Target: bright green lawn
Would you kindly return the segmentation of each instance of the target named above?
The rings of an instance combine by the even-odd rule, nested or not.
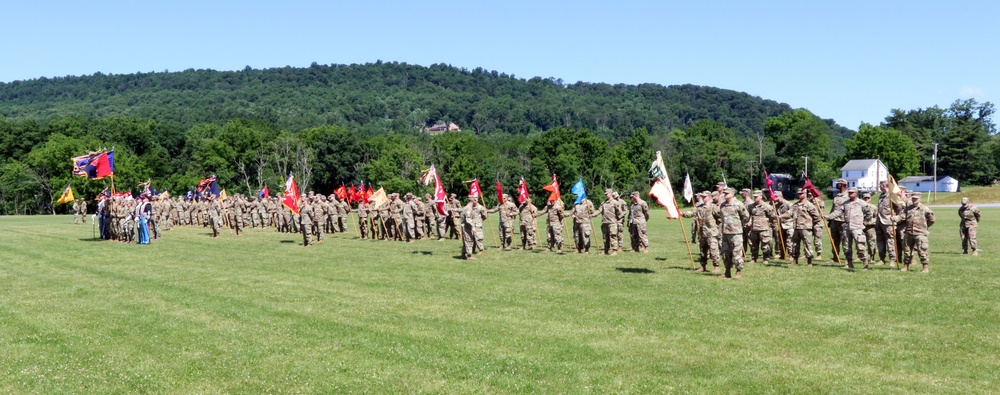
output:
[[[979,233],[985,254],[977,258],[960,254],[956,215],[947,209],[932,230],[932,273],[904,273],[882,266],[868,272],[848,272],[833,266],[801,267],[749,265],[743,280],[725,280],[692,272],[677,222],[667,222],[657,210],[650,228],[651,253],[611,256],[489,251],[476,262],[459,261],[457,241],[401,243],[365,241],[342,236],[305,250],[297,237],[258,230],[212,240],[202,228],[175,228],[150,247],[91,241],[91,226],[73,226],[69,216],[0,217],[0,393],[102,394],[107,393],[487,393],[845,393],[1000,393],[1000,260],[997,255],[999,209],[983,209],[984,224]]]

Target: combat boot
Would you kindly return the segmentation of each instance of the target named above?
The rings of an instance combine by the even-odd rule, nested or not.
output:
[[[864,266],[863,269],[866,270],[870,270],[870,268],[868,262],[864,262]]]
[[[899,270],[902,272],[904,272],[908,271],[909,264],[903,264],[900,268]]]
[[[978,249],[974,250],[972,254],[973,256],[977,256],[979,255],[978,253]]]
[[[742,277],[741,271],[739,270],[738,269],[734,277],[732,278],[737,279],[741,279]]]
[[[715,266],[712,271],[714,273],[720,273],[721,271],[721,269],[717,266]]]
[[[813,267],[813,259],[807,259],[807,267]]]
[[[923,263],[921,272],[924,273],[929,273],[929,269],[928,264],[924,264]]]
[[[699,273],[706,272],[707,270],[705,265],[703,265],[703,266],[695,270],[694,271],[694,272]]]

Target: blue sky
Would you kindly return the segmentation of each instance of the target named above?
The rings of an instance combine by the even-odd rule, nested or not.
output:
[[[894,108],[910,109],[949,105],[957,99],[997,102],[1000,91],[1000,2],[984,1],[573,1],[512,1],[498,2],[456,1],[105,1],[26,1],[5,3],[0,33],[0,82],[57,76],[195,69],[236,70],[248,66],[260,68],[395,61],[427,66],[436,63],[504,72],[521,78],[554,77],[570,82],[693,84],[732,89],[803,108],[855,130],[861,122],[878,123]]]

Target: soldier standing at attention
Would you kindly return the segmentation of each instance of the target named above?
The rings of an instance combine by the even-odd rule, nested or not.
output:
[[[308,247],[312,245],[311,234],[313,227],[313,223],[312,219],[315,211],[308,197],[304,194],[300,198],[299,227],[303,236],[303,246]]]
[[[369,214],[366,202],[363,200],[358,203],[357,209],[358,221],[358,227],[361,239],[365,239],[368,238],[369,229],[368,227],[369,219]]]
[[[849,199],[847,188],[847,181],[844,179],[838,179],[836,183],[836,187],[839,192],[833,199],[833,203],[829,215],[826,217],[829,221],[829,229],[832,240],[832,247],[834,251],[834,258],[836,261],[842,251],[843,234],[843,228],[845,221],[840,214],[835,215],[834,211]]]
[[[547,230],[547,251],[550,252],[556,247],[558,253],[562,253],[563,239],[563,225],[562,221],[565,217],[564,206],[560,198],[552,201],[548,201],[544,209],[538,213],[546,215]]]
[[[577,205],[576,203],[570,212],[573,220],[573,239],[577,253],[589,253],[591,232],[591,217],[595,210],[592,202],[584,196]]]
[[[763,201],[762,191],[758,190],[753,192],[753,200],[747,208],[750,218],[749,227],[748,225],[752,261],[756,263],[759,256],[762,256],[764,265],[767,265],[772,256],[772,223],[776,221],[776,215],[771,205]]]
[[[971,247],[973,256],[978,256],[978,248],[976,238],[977,229],[980,218],[980,210],[971,203],[967,197],[963,197],[961,201],[963,205],[957,210],[960,218],[960,234],[962,241],[963,254],[968,254],[968,251]]]
[[[414,208],[412,201],[413,196],[412,193],[408,193],[404,196],[404,200],[400,206],[400,216],[402,224],[402,228],[403,236],[407,242],[411,242],[415,237],[414,230],[416,225],[415,222],[415,215]]]
[[[929,227],[933,225],[935,221],[935,215],[929,208],[921,203],[921,192],[914,192],[911,194],[912,204],[906,207],[901,215],[898,216],[898,222],[903,223],[904,243],[904,250],[905,254],[903,266],[899,271],[907,271],[910,265],[913,261],[913,255],[915,251],[919,256],[922,264],[922,272],[925,273],[929,272],[929,243],[928,239],[929,233]]]
[[[485,208],[478,204],[478,195],[470,195],[468,204],[464,208],[461,213],[461,218],[463,222],[462,232],[463,244],[462,257],[467,260],[472,260],[476,259],[473,255],[482,253],[482,246],[478,239],[477,233],[482,233],[482,222],[486,219],[487,215]]]
[[[875,228],[877,209],[875,206],[870,203],[871,195],[868,191],[861,194],[861,199],[865,202],[865,206],[863,206],[864,220],[864,230],[867,246],[867,252],[869,261],[874,261],[877,255],[877,238]]]
[[[618,231],[619,222],[618,218],[622,216],[620,212],[620,206],[613,197],[613,191],[610,189],[606,189],[605,194],[606,199],[592,216],[593,217],[601,216],[605,254],[613,256],[617,255],[619,248],[618,242],[619,238]]]
[[[506,251],[511,250],[513,229],[513,221],[517,216],[518,208],[511,200],[509,195],[502,194],[503,202],[498,204],[495,208],[488,210],[488,213],[498,213],[499,222],[500,240],[501,248]]]
[[[895,225],[892,218],[896,215],[896,210],[895,205],[891,202],[889,189],[886,181],[880,181],[879,186],[881,193],[878,202],[876,213],[875,229],[879,260],[878,265],[884,264],[888,255],[888,261],[890,266],[895,266],[897,259],[897,248]]]
[[[811,241],[813,244],[815,256],[815,260],[819,261],[822,260],[823,240],[822,236],[824,228],[822,222],[816,222],[814,226],[812,234],[813,238]],[[821,196],[816,196],[810,192],[809,195],[812,203],[820,214],[822,219],[822,214],[825,210],[825,202]]]
[[[86,224],[86,218],[88,211],[87,206],[87,202],[84,198],[80,198],[82,199],[79,199],[80,203],[80,209],[82,224]]]
[[[841,240],[843,247],[843,252],[846,257],[847,265],[843,267],[850,270],[854,270],[853,259],[854,251],[857,251],[858,258],[862,261],[865,270],[869,270],[867,254],[867,246],[866,237],[864,233],[864,210],[868,203],[858,199],[858,191],[856,187],[852,187],[847,190],[848,194],[848,200],[842,202],[834,207],[829,217],[834,217],[841,218],[842,222],[841,227]]]
[[[790,219],[785,219],[781,216],[791,209],[791,203],[786,200],[781,192],[775,194],[775,207],[777,210],[776,216],[779,217],[775,224],[781,224],[774,230],[781,233],[780,238],[774,238],[775,248],[779,248],[780,258],[787,261],[790,242],[794,228],[794,222]]]
[[[785,220],[790,219],[792,223],[793,234],[790,240],[789,254],[793,259],[793,264],[798,265],[800,254],[800,245],[804,251],[808,266],[812,268],[812,262],[814,257],[812,247],[813,232],[815,225],[821,221],[821,214],[814,204],[808,200],[808,192],[801,188],[797,191],[799,199],[796,203],[792,204],[791,209],[781,216]]]
[[[715,204],[715,200],[710,192],[704,191],[699,196],[701,203],[696,205],[695,209],[682,213],[682,217],[695,217],[698,225],[698,235],[700,254],[700,260],[701,268],[694,272],[706,272],[708,259],[711,259],[713,263],[713,273],[719,273],[721,260],[719,248],[719,221],[721,221],[721,214]]]
[[[725,199],[719,208],[722,219],[722,237],[721,252],[725,266],[725,273],[719,278],[734,278],[738,279],[742,277],[743,261],[743,226],[749,222],[750,217],[745,206],[735,198],[735,190],[732,188],[725,188]],[[731,272],[732,267],[736,267],[736,272],[734,276]]]
[[[640,196],[638,191],[633,191],[630,196],[632,202],[629,212],[629,226],[631,238],[631,247],[634,252],[639,252],[648,253],[648,241],[646,224],[649,218],[649,206]]]
[[[739,192],[742,198],[741,202],[743,203],[746,208],[750,209],[750,204],[754,201],[751,197],[751,190],[748,188],[744,188]],[[743,239],[743,248],[745,254],[749,249],[751,226],[744,226]],[[756,262],[756,259],[753,260]]]
[[[536,243],[536,233],[537,224],[535,219],[538,215],[538,209],[533,205],[530,197],[527,197],[522,203],[519,210],[520,222],[520,229],[522,240],[522,249],[527,250],[532,250]]]
[[[220,229],[222,225],[221,210],[221,205],[215,196],[209,195],[208,200],[208,209],[207,211],[213,234],[213,239],[219,236]]]
[[[74,214],[74,224],[78,224],[79,218],[81,216],[80,211],[80,201],[83,199],[75,199],[73,202],[73,206],[72,206]]]
[[[456,194],[452,193],[449,197],[449,200],[446,205],[446,212],[449,217],[446,228],[446,232],[449,238],[458,238],[460,237],[459,233],[462,227],[462,218],[461,220],[462,206],[458,199]]]
[[[627,226],[626,220],[627,220],[629,212],[629,203],[625,201],[625,199],[621,198],[618,192],[613,192],[612,196],[618,204],[618,215],[617,238],[618,252],[623,252],[624,242],[624,233]]]
[[[413,196],[411,202],[412,207],[414,214],[414,232],[415,236],[418,240],[424,238],[426,233],[424,228],[426,211],[425,210],[424,204],[419,196]]]

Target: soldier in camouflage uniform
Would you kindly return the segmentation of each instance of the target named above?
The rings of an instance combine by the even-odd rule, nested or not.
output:
[[[772,256],[772,223],[776,222],[777,218],[773,208],[770,204],[764,201],[762,191],[759,190],[752,192],[753,200],[747,208],[750,218],[750,222],[748,228],[749,232],[751,255],[752,261],[756,263],[759,256],[763,258],[763,264],[767,265]]]
[[[85,222],[85,214],[81,214],[80,207],[80,203],[83,199],[75,199],[73,202],[74,222],[72,223],[77,224],[79,224],[79,219],[82,215],[83,216]]]
[[[914,251],[919,255],[922,265],[922,272],[926,273],[929,272],[929,243],[928,239],[929,233],[929,227],[933,225],[935,221],[935,216],[929,207],[921,203],[921,192],[914,192],[910,195],[912,200],[912,204],[906,207],[898,217],[897,222],[902,224],[904,236],[904,262],[899,271],[907,271],[912,263]]]
[[[390,195],[389,209],[390,211],[390,221],[387,221],[386,226],[391,235],[392,239],[399,241],[405,241],[402,231],[403,231],[402,217],[405,204],[399,197],[399,193],[394,193]]]
[[[967,197],[963,197],[961,206],[958,210],[958,214],[960,218],[960,234],[962,241],[963,254],[968,254],[968,251],[971,247],[973,256],[978,256],[978,247],[976,237],[977,230],[980,217],[980,210],[971,203]]]
[[[750,217],[745,206],[735,198],[735,191],[732,187],[725,190],[725,199],[719,208],[722,219],[722,236],[721,252],[725,266],[725,273],[719,277],[723,278],[741,278],[743,266],[743,227],[749,222]],[[731,272],[732,267],[736,267],[736,272],[734,276]]]
[[[629,203],[625,201],[625,199],[621,198],[618,192],[613,192],[612,195],[618,205],[618,214],[619,212],[617,231],[617,238],[618,252],[623,252],[624,244],[624,237],[625,229],[627,229],[627,222],[629,211]]]
[[[818,222],[814,226],[812,234],[813,238],[812,241],[815,254],[815,260],[822,260],[823,244],[823,234],[824,228],[822,222]],[[821,196],[816,196],[811,193],[809,193],[811,201],[820,214],[822,219],[822,213],[825,212],[825,202]]]
[[[530,196],[522,202],[519,209],[520,229],[522,240],[522,249],[527,250],[532,250],[536,243],[536,234],[535,234],[537,227],[536,218],[539,216],[537,208],[533,205]]]
[[[605,254],[613,256],[617,255],[619,248],[619,228],[620,223],[619,218],[623,216],[621,212],[621,207],[613,196],[614,192],[610,189],[606,189],[605,194],[606,199],[592,216],[593,217],[601,216],[602,225],[602,231],[604,239],[604,244]]]
[[[448,215],[449,219],[446,223],[446,233],[448,234],[448,238],[460,238],[459,232],[462,227],[462,222],[461,215],[463,208],[455,193],[450,194],[448,202],[446,204],[446,212]]]
[[[313,230],[313,217],[315,213],[315,209],[311,203],[309,197],[304,194],[301,197],[299,204],[299,228],[303,237],[303,246],[308,247],[312,245],[312,241],[311,234]]]
[[[596,211],[591,201],[584,196],[579,203],[575,204],[570,213],[573,220],[573,239],[577,253],[589,253],[591,232],[591,216]]]
[[[713,263],[713,272],[718,273],[720,270],[719,231],[718,223],[721,219],[721,214],[714,202],[715,201],[710,192],[705,191],[697,195],[700,200],[694,209],[682,213],[682,217],[689,218],[694,218],[697,225],[701,268],[695,272],[705,272],[707,269],[707,263],[710,258]]]
[[[835,217],[841,219],[841,240],[843,247],[843,252],[847,262],[845,269],[854,270],[853,255],[855,251],[862,262],[865,270],[869,270],[867,251],[867,241],[865,233],[864,217],[867,203],[862,200],[858,199],[858,191],[856,187],[852,187],[847,190],[848,195],[848,199],[835,206],[828,217],[832,218]]]
[[[649,218],[649,206],[640,196],[638,191],[633,191],[630,196],[632,203],[629,210],[629,225],[631,240],[631,247],[634,252],[639,252],[648,253],[648,247],[649,243],[647,233],[646,224]]]
[[[349,215],[352,210],[349,202],[345,199],[339,199],[334,208],[337,216],[337,220],[335,226],[339,232],[346,233],[349,227]]]
[[[401,207],[400,215],[402,226],[402,232],[406,242],[412,242],[412,240],[416,238],[415,231],[416,226],[415,219],[415,208],[412,203],[413,197],[412,193],[407,193],[404,197]]]
[[[553,201],[548,201],[545,207],[538,214],[546,214],[547,232],[546,243],[548,252],[552,252],[555,247],[558,253],[562,253],[563,241],[563,220],[565,216],[564,205],[560,198]]]
[[[424,205],[419,196],[413,196],[411,200],[411,204],[414,215],[414,234],[416,239],[422,239],[425,237],[424,224],[426,219],[425,217],[426,213]]]
[[[876,259],[878,251],[877,246],[877,239],[875,227],[877,212],[877,208],[871,204],[871,195],[868,191],[861,194],[861,199],[865,202],[865,206],[863,207],[864,219],[864,232],[867,244],[867,253],[870,261],[874,261]]]
[[[807,264],[811,267],[814,256],[812,248],[812,243],[813,237],[812,233],[815,228],[815,224],[820,222],[822,217],[819,211],[813,203],[808,200],[808,192],[804,189],[798,189],[798,194],[799,200],[791,206],[790,210],[782,214],[782,220],[791,220],[793,232],[789,249],[789,253],[793,260],[793,264],[798,265],[800,254],[800,245],[804,251],[804,254],[807,260]]]
[[[222,208],[221,204],[216,197],[210,196],[208,199],[208,208],[207,212],[212,230],[212,238],[218,237],[222,226],[222,221],[221,212]]]
[[[899,209],[896,204],[891,202],[888,184],[886,181],[881,181],[879,185],[881,192],[878,202],[876,213],[875,229],[879,260],[878,265],[884,264],[888,255],[888,261],[890,266],[895,266],[897,259],[897,250],[896,225],[892,218],[895,216]]]
[[[463,240],[463,244],[462,257],[467,260],[475,260],[474,254],[482,254],[481,236],[477,235],[482,233],[482,222],[486,219],[487,215],[486,209],[478,203],[478,195],[469,195],[469,202],[464,208],[461,213],[461,218],[463,222],[462,232]]]
[[[786,200],[781,192],[775,194],[774,206],[777,210],[778,221],[776,221],[776,231],[780,232],[779,238],[775,238],[775,247],[779,250],[781,259],[786,260],[789,255],[791,238],[794,230],[794,222],[789,218],[783,218],[782,215],[791,210],[792,204]]]
[[[245,201],[239,194],[233,198],[234,222],[235,233],[237,236],[241,235],[242,231],[245,226],[244,221],[244,215],[243,215],[246,210],[246,206]]]
[[[834,214],[834,211],[849,199],[847,191],[847,181],[843,179],[838,179],[836,186],[839,192],[833,199],[833,203],[829,214],[826,218],[829,224],[829,230],[832,240],[832,247],[834,254],[834,259],[840,263],[839,259],[840,255],[843,250],[842,246],[844,233],[843,228],[845,221],[841,216]]]
[[[509,195],[502,194],[503,202],[498,204],[495,208],[488,210],[488,213],[498,213],[499,223],[500,243],[503,250],[507,251],[511,250],[513,230],[513,222],[518,214],[518,208],[511,200]]]
[[[749,188],[745,188],[740,191],[741,201],[745,207],[749,208],[751,203],[753,203],[753,199],[751,197],[751,191]],[[744,226],[743,239],[743,250],[745,255],[749,250],[750,245],[750,240],[751,226]],[[756,259],[753,261],[756,262]]]
[[[368,204],[363,200],[358,203],[356,210],[358,217],[358,227],[361,239],[367,239],[369,236],[369,215]]]

